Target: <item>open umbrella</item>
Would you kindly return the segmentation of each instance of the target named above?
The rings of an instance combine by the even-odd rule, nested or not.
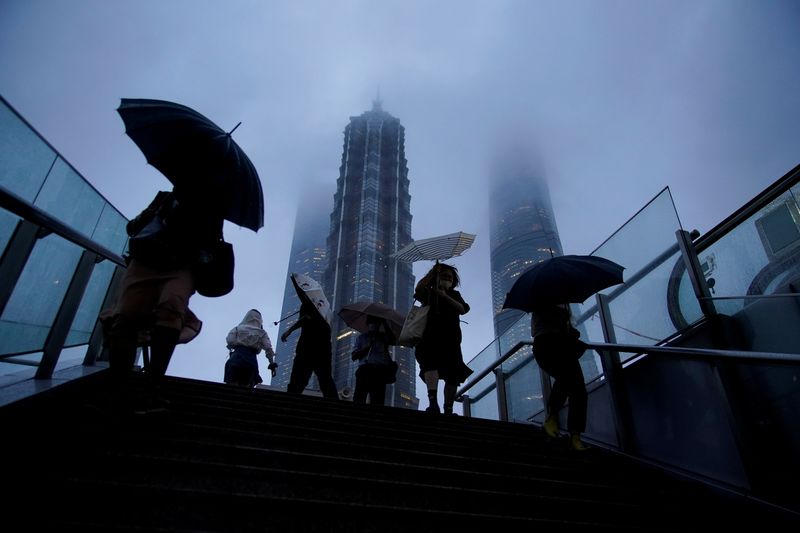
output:
[[[372,316],[385,319],[394,335],[395,339],[399,338],[405,319],[405,317],[389,306],[379,302],[362,301],[346,305],[337,313],[345,322],[350,327],[365,334],[368,330],[367,317]]]
[[[326,321],[330,321],[331,308],[319,282],[304,274],[292,273],[291,278],[295,289],[301,302],[305,302],[313,306]]]
[[[187,190],[200,188],[218,196],[222,206],[225,219],[239,225],[256,231],[263,226],[264,208],[263,194],[260,179],[252,163],[244,152],[230,136],[234,129],[227,133],[207,118],[191,108],[175,103],[161,100],[141,99],[122,99],[118,111],[125,125],[127,134],[143,152],[148,163],[160,171],[175,187]]]
[[[530,312],[538,302],[557,303],[581,303],[595,293],[606,288],[623,282],[623,267],[605,258],[593,256],[565,255],[544,260],[522,273],[507,294],[503,308],[512,308]]]
[[[460,255],[472,245],[476,236],[472,234],[460,232],[413,241],[390,256],[400,261],[409,262],[413,262],[423,260],[446,260]]]

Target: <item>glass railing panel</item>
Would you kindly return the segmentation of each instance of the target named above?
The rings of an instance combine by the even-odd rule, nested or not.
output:
[[[80,233],[90,237],[94,231],[105,203],[102,197],[76,172],[63,159],[58,158],[34,202],[35,206],[53,216]]]
[[[476,373],[482,371],[488,366],[496,361],[500,356],[499,348],[500,344],[498,339],[495,339],[467,363],[467,366]]]
[[[91,277],[65,341],[65,346],[72,346],[87,343],[97,322],[98,315],[102,311],[101,307],[107,293],[109,285],[116,268],[116,264],[109,261],[103,261],[94,266]]]
[[[663,253],[673,247],[677,248],[675,233],[681,226],[669,189],[665,188],[591,254],[609,259],[625,267],[624,279],[628,281]],[[601,292],[607,294],[617,288],[612,287]]]
[[[535,414],[544,408],[540,376],[540,370],[534,359],[531,346],[525,346],[517,352],[513,365],[504,365],[506,401],[510,421],[526,422]]]
[[[698,251],[698,258],[705,277],[711,289],[712,297],[733,297],[792,292],[788,284],[797,282],[800,272],[800,184],[796,184],[775,200],[745,220],[706,248]],[[679,288],[680,300],[680,312],[688,318],[696,316],[696,312],[687,306],[695,297],[685,269],[681,273]],[[741,311],[747,300],[736,300],[713,300],[717,311],[729,315]]]
[[[114,252],[121,255],[125,250],[127,242],[128,236],[126,232],[126,227],[128,220],[109,204],[105,202],[98,222],[91,236],[92,240]]]
[[[82,252],[81,248],[54,234],[52,234],[37,241],[0,319],[0,355],[41,350],[72,278]]]
[[[609,310],[617,342],[624,344],[638,344],[653,345],[672,335],[678,330],[670,315],[670,305],[676,305],[668,300],[668,289],[674,267],[681,255],[676,251],[669,259],[657,267],[609,302]]]
[[[0,208],[0,256],[1,258],[14,232],[17,225],[21,218],[4,209]]]
[[[487,390],[480,396],[476,399],[471,398],[470,409],[470,417],[479,418],[494,420],[499,420],[499,412],[497,402],[497,397],[496,388],[493,386],[492,388]],[[490,375],[493,384],[494,380],[493,375]]]
[[[51,148],[10,108],[0,100],[0,185],[17,196],[32,203],[40,189],[56,157],[55,151]]]
[[[588,342],[605,342],[602,326],[599,313],[596,309],[596,300],[593,296],[583,304],[575,304],[571,306],[572,315],[575,326],[579,331],[581,340]],[[585,317],[583,315],[592,308],[595,308],[592,314]]]
[[[0,387],[27,380],[34,377],[37,369],[34,365],[38,365],[43,354],[39,352],[34,354],[29,354],[14,357],[14,361],[25,361],[32,364],[23,364],[8,362],[0,359]]]

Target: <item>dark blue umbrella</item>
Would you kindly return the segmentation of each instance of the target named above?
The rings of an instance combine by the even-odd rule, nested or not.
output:
[[[164,174],[178,190],[206,192],[219,199],[225,219],[239,225],[256,231],[263,226],[264,204],[261,182],[254,166],[245,153],[231,137],[233,130],[226,132],[204,116],[190,108],[176,103],[161,100],[141,99],[122,99],[118,111],[126,127],[126,132],[144,154],[147,162]]]
[[[521,274],[507,295],[502,308],[512,308],[530,312],[540,303],[581,303],[590,296],[608,287],[623,283],[623,267],[605,258],[593,256],[566,255],[551,258],[540,262]]]

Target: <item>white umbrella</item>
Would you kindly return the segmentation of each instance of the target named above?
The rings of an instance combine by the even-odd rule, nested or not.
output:
[[[331,308],[319,282],[304,274],[292,273],[291,278],[298,296],[302,300],[306,300],[311,303],[314,307],[326,321],[330,322],[331,314]]]
[[[400,261],[409,262],[413,262],[423,260],[446,260],[460,255],[473,244],[476,235],[460,232],[440,236],[417,240],[412,242],[390,256]]]

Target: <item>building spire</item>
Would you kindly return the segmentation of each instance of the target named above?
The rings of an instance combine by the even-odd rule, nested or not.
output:
[[[373,100],[373,111],[382,111],[382,101],[380,95],[380,86],[378,86],[375,100]]]

